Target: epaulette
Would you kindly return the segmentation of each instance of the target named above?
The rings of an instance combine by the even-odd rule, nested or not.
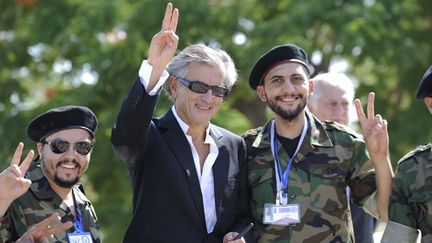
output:
[[[252,129],[246,131],[242,136],[243,137],[248,148],[248,149],[254,147],[255,141],[261,141],[261,139],[263,127],[260,127]]]
[[[349,134],[356,138],[362,137],[361,136],[361,134],[360,134],[353,129],[349,127],[333,121],[327,120],[323,121],[322,122],[322,123],[325,129],[328,130],[336,130],[348,133]]]
[[[244,138],[253,136],[252,137],[258,136],[257,135],[262,131],[263,127],[258,127],[256,128],[247,130],[246,132],[242,134],[243,139]]]
[[[428,143],[429,144],[425,144],[417,146],[416,148],[408,153],[399,160],[398,163],[399,164],[418,154],[419,153],[427,151],[431,149],[432,145],[432,144]]]

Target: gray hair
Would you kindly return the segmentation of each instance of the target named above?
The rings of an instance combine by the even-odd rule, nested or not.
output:
[[[323,73],[319,74],[313,78],[311,79],[314,81],[314,95],[311,96],[311,101],[312,103],[315,99],[316,95],[315,94],[319,94],[320,87],[325,85],[330,86],[337,87],[345,91],[346,91],[350,98],[350,101],[353,101],[355,92],[354,90],[354,86],[352,80],[346,75],[342,73],[330,72],[327,73]]]
[[[175,56],[168,65],[167,68],[168,73],[171,75],[184,78],[188,74],[189,68],[190,63],[201,63],[209,65],[213,67],[219,68],[225,72],[225,77],[224,84],[227,88],[231,89],[237,80],[238,74],[233,61],[226,51],[219,49],[215,49],[202,44],[194,44],[188,46]],[[170,87],[171,78],[164,83],[163,87],[169,97],[172,98]]]

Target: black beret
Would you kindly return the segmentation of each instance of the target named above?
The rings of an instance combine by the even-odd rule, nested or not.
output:
[[[417,89],[416,96],[418,99],[428,97],[432,97],[432,67],[431,65],[424,75]]]
[[[81,106],[64,106],[51,109],[40,115],[32,120],[28,126],[27,130],[27,134],[29,138],[37,142],[39,142],[44,138],[52,134],[61,130],[73,128],[80,128],[86,130],[94,137],[98,122],[96,116],[89,108]]]
[[[310,76],[314,70],[313,66],[309,63],[307,55],[305,51],[296,45],[292,44],[285,44],[283,45],[275,46],[270,50],[258,59],[253,68],[249,77],[249,84],[252,89],[256,90],[256,87],[260,84],[263,77],[269,70],[273,65],[282,61],[290,61],[297,62],[303,65],[307,68]]]

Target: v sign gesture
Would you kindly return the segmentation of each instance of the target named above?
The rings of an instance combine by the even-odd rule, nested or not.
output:
[[[394,175],[389,156],[389,138],[387,128],[387,121],[383,119],[379,114],[375,115],[374,104],[375,95],[372,91],[368,96],[367,109],[367,117],[364,112],[359,98],[354,101],[359,121],[363,132],[363,136],[366,143],[366,147],[375,168],[375,175],[377,190],[377,203],[380,219],[386,221],[388,217],[388,204],[391,191],[392,181]]]
[[[29,179],[23,178],[33,158],[34,154],[33,150],[30,150],[27,155],[23,161],[20,166],[21,157],[24,145],[21,141],[17,147],[11,162],[11,165],[0,174],[0,217],[3,217],[7,209],[12,202],[26,192],[31,185],[31,181]]]
[[[367,149],[372,159],[372,160],[379,159],[384,159],[389,156],[389,139],[387,129],[387,121],[380,116],[379,114],[375,115],[374,104],[375,95],[372,91],[368,96],[367,109],[367,116],[364,114],[362,106],[359,99],[354,100],[358,118],[363,132],[363,136],[366,143]]]
[[[61,224],[57,224],[61,222],[58,213],[53,213],[52,215],[34,226],[30,229],[20,238],[15,243],[49,243],[49,237],[58,233],[63,232],[67,230],[73,226],[73,223],[69,221]],[[57,223],[54,227],[50,225]]]
[[[153,71],[150,78],[149,86],[148,90],[150,90],[155,84],[166,67],[173,57],[177,49],[179,37],[175,34],[177,26],[179,16],[179,12],[177,8],[173,9],[173,5],[170,3],[168,3],[163,20],[162,25],[161,31],[154,35],[151,41],[150,48],[149,46],[148,63],[153,67]]]

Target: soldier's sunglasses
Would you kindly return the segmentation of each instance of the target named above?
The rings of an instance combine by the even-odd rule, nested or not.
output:
[[[52,152],[57,154],[61,154],[67,152],[69,148],[70,144],[70,142],[60,139],[56,139],[52,141],[44,141],[40,142],[43,144],[47,144],[49,145]],[[87,155],[91,150],[93,146],[94,145],[90,142],[86,141],[79,141],[73,144],[74,150],[78,153],[82,155]]]
[[[220,86],[211,86],[204,83],[200,81],[191,81],[184,78],[173,76],[174,78],[178,80],[185,86],[190,90],[196,93],[198,93],[202,94],[207,93],[209,89],[210,90],[212,91],[212,95],[219,97],[225,98],[228,94],[230,90],[228,88]]]

